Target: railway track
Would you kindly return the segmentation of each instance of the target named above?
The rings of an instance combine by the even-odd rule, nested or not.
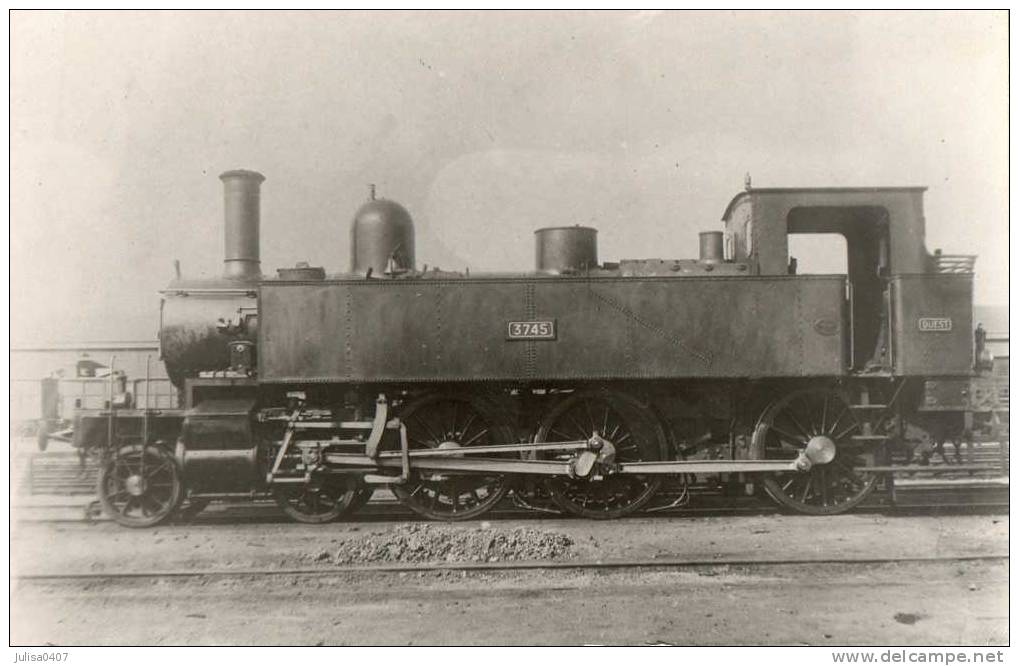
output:
[[[879,497],[855,509],[855,513],[879,513],[896,515],[950,513],[996,513],[1009,509],[1008,485],[991,485],[973,487],[919,488],[898,492],[895,504],[886,497]],[[705,496],[699,497],[690,504],[649,514],[640,512],[635,516],[686,517],[710,517],[778,514],[781,510],[768,501],[752,497],[734,498]],[[174,520],[170,524],[216,525],[282,523],[291,523],[270,500],[241,504],[213,505],[194,518]],[[55,504],[34,504],[29,501],[15,502],[12,506],[18,523],[71,524],[89,522],[110,522],[104,515],[86,515],[90,500],[80,496],[80,501]],[[382,499],[371,503],[353,515],[341,520],[345,523],[418,521],[422,519],[394,499]],[[566,516],[538,513],[508,504],[486,513],[485,520],[496,521]]]
[[[11,576],[13,581],[44,582],[179,579],[195,579],[300,576],[316,577],[363,573],[410,573],[451,571],[486,572],[548,570],[593,570],[694,569],[741,566],[792,566],[917,564],[955,562],[991,562],[1008,561],[1008,553],[996,554],[912,557],[787,558],[656,559],[601,561],[529,561],[428,563],[286,568],[183,570],[146,570],[107,572],[35,572]]]

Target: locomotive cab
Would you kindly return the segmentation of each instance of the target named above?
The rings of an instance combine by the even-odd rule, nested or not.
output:
[[[787,234],[836,234],[844,239],[847,288],[844,309],[849,322],[846,354],[848,367],[852,370],[876,372],[890,371],[889,344],[889,281],[890,275],[888,213],[883,207],[800,207],[792,210],[787,220]],[[795,267],[795,258],[790,256],[789,265]]]
[[[846,240],[846,289],[843,318],[848,332],[845,354],[846,369],[853,373],[906,375],[929,374],[969,374],[972,364],[972,259],[928,254],[924,244],[923,187],[890,188],[751,189],[736,196],[724,213],[728,258],[749,263],[752,275],[795,275],[796,262],[789,252],[790,234],[838,234]]]

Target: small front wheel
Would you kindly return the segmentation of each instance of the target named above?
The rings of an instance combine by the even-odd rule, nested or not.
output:
[[[181,475],[176,461],[168,451],[157,446],[136,444],[123,447],[108,457],[101,466],[97,484],[100,505],[105,513],[116,522],[127,527],[138,528],[154,526],[167,519],[177,508],[182,500],[183,490]]]

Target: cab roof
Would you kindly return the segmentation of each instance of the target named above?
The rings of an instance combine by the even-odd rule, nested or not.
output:
[[[763,195],[828,194],[833,195],[832,205],[860,205],[860,202],[847,200],[857,198],[853,195],[881,193],[886,194],[900,193],[906,195],[912,195],[925,192],[928,188],[924,186],[894,186],[892,187],[825,187],[803,188],[751,188],[737,194],[731,199],[722,216],[723,221],[728,218],[733,208],[741,201],[753,195]],[[846,196],[846,201],[840,202],[838,195]]]

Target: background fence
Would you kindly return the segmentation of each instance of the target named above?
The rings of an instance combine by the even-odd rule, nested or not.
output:
[[[161,409],[172,408],[178,405],[177,391],[171,384],[159,355],[158,343],[145,342],[74,343],[17,347],[11,348],[10,407],[15,429],[35,422],[43,416],[43,379],[51,379],[57,383],[57,412],[60,418],[71,419],[76,408],[96,409],[105,407],[109,399],[110,381],[109,376],[79,377],[79,367],[84,361],[101,375],[108,375],[111,364],[114,370],[125,373],[127,378],[127,391],[132,395],[134,406]],[[149,378],[146,382],[146,365]]]

